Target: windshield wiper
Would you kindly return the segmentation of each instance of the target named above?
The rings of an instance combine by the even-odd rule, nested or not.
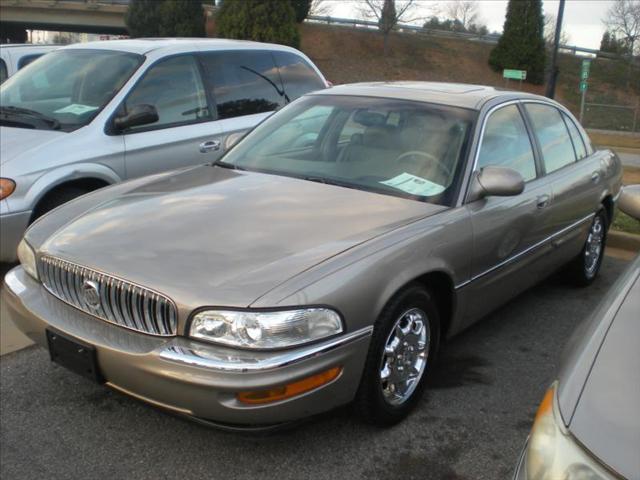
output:
[[[219,160],[212,163],[212,166],[218,166],[224,168],[243,171],[246,171],[247,169],[243,167],[220,160]]]
[[[0,106],[0,114],[20,116],[20,115],[29,116],[37,119],[44,123],[49,125],[52,130],[58,130],[61,126],[59,121],[54,118],[48,116],[41,113],[37,111],[20,107],[12,106]]]

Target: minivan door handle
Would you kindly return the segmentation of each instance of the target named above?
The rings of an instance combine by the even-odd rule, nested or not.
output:
[[[598,182],[600,178],[600,172],[598,171],[594,171],[591,176],[591,179],[593,183],[598,183]]]
[[[220,149],[221,143],[222,142],[215,140],[211,140],[213,141],[206,141],[200,144],[199,147],[199,151],[202,153],[206,153],[212,151],[216,151]]]
[[[541,209],[547,207],[549,204],[550,196],[545,194],[537,197],[537,208]]]

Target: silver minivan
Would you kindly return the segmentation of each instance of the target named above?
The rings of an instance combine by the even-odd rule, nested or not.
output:
[[[276,109],[311,91],[326,88],[328,84],[320,72],[306,56],[295,49],[279,45],[217,39],[139,39],[85,43],[64,47],[37,60],[6,81],[0,88],[0,261],[9,262],[16,259],[16,248],[26,228],[35,218],[69,200],[92,190],[127,179],[216,160],[239,133],[249,130]]]

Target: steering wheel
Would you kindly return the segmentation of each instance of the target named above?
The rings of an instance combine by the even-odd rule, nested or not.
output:
[[[403,160],[408,157],[415,156],[419,156],[425,158],[429,162],[436,165],[435,166],[439,169],[441,173],[444,173],[445,178],[450,178],[452,173],[449,167],[433,155],[429,153],[422,151],[408,151],[398,156],[394,161],[399,164]]]

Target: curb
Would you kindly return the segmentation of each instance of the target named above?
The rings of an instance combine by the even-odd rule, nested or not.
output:
[[[640,235],[623,232],[614,230],[609,230],[607,237],[607,245],[614,248],[636,252],[640,251]]]

